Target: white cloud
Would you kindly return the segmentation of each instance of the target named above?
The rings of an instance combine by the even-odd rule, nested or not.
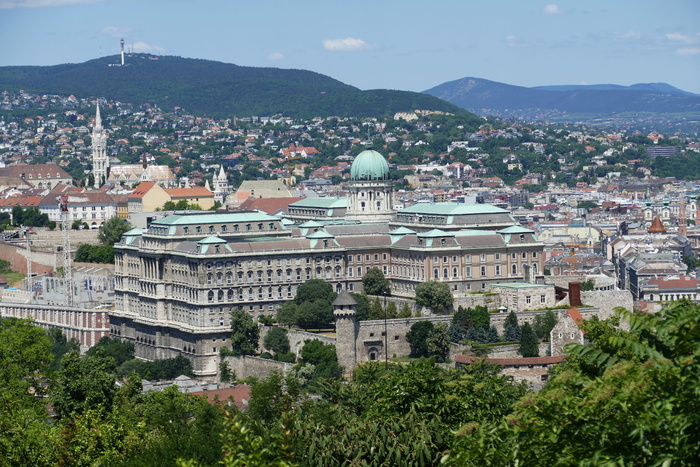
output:
[[[25,8],[35,8],[61,6],[90,3],[96,3],[104,0],[0,0],[0,9]]]
[[[518,46],[523,45],[522,41],[515,35],[509,35],[507,36],[506,37],[506,43],[508,47],[514,47]]]
[[[276,52],[269,54],[267,57],[268,60],[273,61],[277,61],[282,60],[285,58],[284,54],[283,54],[279,52]]]
[[[699,46],[694,48],[683,48],[679,49],[676,53],[679,55],[696,55],[700,54],[700,50]]]
[[[323,46],[325,50],[332,51],[357,51],[374,49],[376,46],[369,44],[361,39],[349,37],[342,39],[332,39],[323,41]]]
[[[555,4],[550,4],[546,6],[545,6],[543,10],[543,13],[550,15],[557,15],[562,13],[562,10]]]
[[[635,31],[628,31],[623,33],[619,32],[615,34],[618,39],[625,40],[635,40],[640,39],[642,35],[641,32]]]
[[[144,42],[136,42],[131,45],[131,49],[136,53],[157,53],[161,54],[166,52],[165,48],[155,45],[150,45]]]
[[[694,37],[686,35],[679,33],[669,33],[665,35],[666,39],[676,42],[682,42],[688,44],[694,43],[696,39]]]
[[[114,38],[123,38],[130,30],[127,28],[123,28],[111,26],[107,26],[102,29],[101,33],[107,36]]]

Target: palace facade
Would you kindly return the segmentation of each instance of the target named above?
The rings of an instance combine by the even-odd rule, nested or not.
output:
[[[259,212],[206,213],[178,214],[154,221],[147,230],[133,229],[115,247],[115,309],[110,315],[111,335],[135,343],[137,357],[150,360],[184,355],[192,359],[196,375],[216,375],[220,348],[229,346],[230,326],[229,314],[234,308],[246,310],[256,319],[263,315],[274,316],[281,305],[295,296],[297,288],[309,279],[323,279],[339,291],[362,291],[362,276],[371,268],[378,267],[391,282],[393,295],[409,298],[415,296],[415,287],[428,280],[439,280],[449,284],[455,296],[486,289],[488,285],[505,282],[543,282],[543,245],[532,230],[520,227],[508,211],[490,206],[449,203],[421,204],[393,215],[391,222],[384,221],[386,204],[392,197],[384,176],[356,170],[364,175],[353,194],[348,219],[309,220],[300,224]],[[362,222],[358,218],[371,211],[384,222]],[[372,159],[378,170],[389,170]],[[362,153],[354,163],[362,162]]]

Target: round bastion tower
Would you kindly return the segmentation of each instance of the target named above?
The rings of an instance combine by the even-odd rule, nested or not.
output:
[[[332,304],[336,323],[336,350],[339,365],[344,368],[344,374],[351,375],[357,362],[356,351],[356,343],[358,328],[358,323],[356,320],[356,309],[357,303],[345,288],[343,288]]]
[[[367,222],[387,222],[393,219],[393,185],[389,177],[389,166],[385,158],[378,152],[370,148],[359,153],[351,165],[350,182],[348,188],[348,204],[346,214],[346,219]]]

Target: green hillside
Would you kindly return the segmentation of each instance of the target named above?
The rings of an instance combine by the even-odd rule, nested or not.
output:
[[[109,66],[116,63],[116,57],[106,57],[82,63],[42,67],[18,66],[0,67],[0,90],[24,90],[28,92],[101,97],[137,104],[152,103],[166,109],[178,106],[189,112],[216,117],[283,114],[291,117],[336,116],[380,116],[417,109],[464,113],[463,109],[434,97],[419,93],[400,91],[378,90],[363,91],[321,74],[303,70],[245,67],[213,61],[169,56],[152,57],[146,54],[135,54],[127,57],[127,66]]]

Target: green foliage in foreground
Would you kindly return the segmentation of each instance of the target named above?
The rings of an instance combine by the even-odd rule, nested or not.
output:
[[[48,368],[52,361],[50,338],[40,329],[23,320],[0,319],[0,466],[17,465],[231,466],[440,465],[466,466],[579,465],[604,465],[695,466],[700,456],[700,305],[679,300],[655,316],[619,311],[630,323],[629,331],[618,328],[619,319],[589,320],[584,325],[592,346],[570,345],[570,357],[554,371],[547,386],[538,393],[527,392],[524,386],[511,384],[492,367],[480,363],[463,369],[443,369],[425,358],[404,366],[370,362],[356,369],[353,383],[321,379],[315,384],[316,396],[310,398],[304,390],[310,379],[305,371],[322,361],[327,349],[317,348],[313,362],[283,376],[278,373],[253,385],[249,412],[240,413],[234,407],[209,405],[204,399],[180,393],[175,388],[141,395],[139,376],[131,375],[120,388],[111,383],[114,360],[100,351],[87,357],[68,352],[55,376]],[[59,417],[49,422],[44,391],[55,402]]]
[[[630,322],[630,331],[619,330],[615,326],[619,321],[615,318],[602,322],[594,320],[586,323],[585,328],[593,342],[592,346],[570,345],[571,357],[559,369],[544,390],[527,395],[517,404],[513,413],[498,422],[466,425],[463,436],[457,437],[446,464],[455,466],[484,465],[585,465],[589,466],[610,465],[696,465],[700,456],[700,306],[688,301],[675,302],[658,315],[643,315],[620,311]]]

